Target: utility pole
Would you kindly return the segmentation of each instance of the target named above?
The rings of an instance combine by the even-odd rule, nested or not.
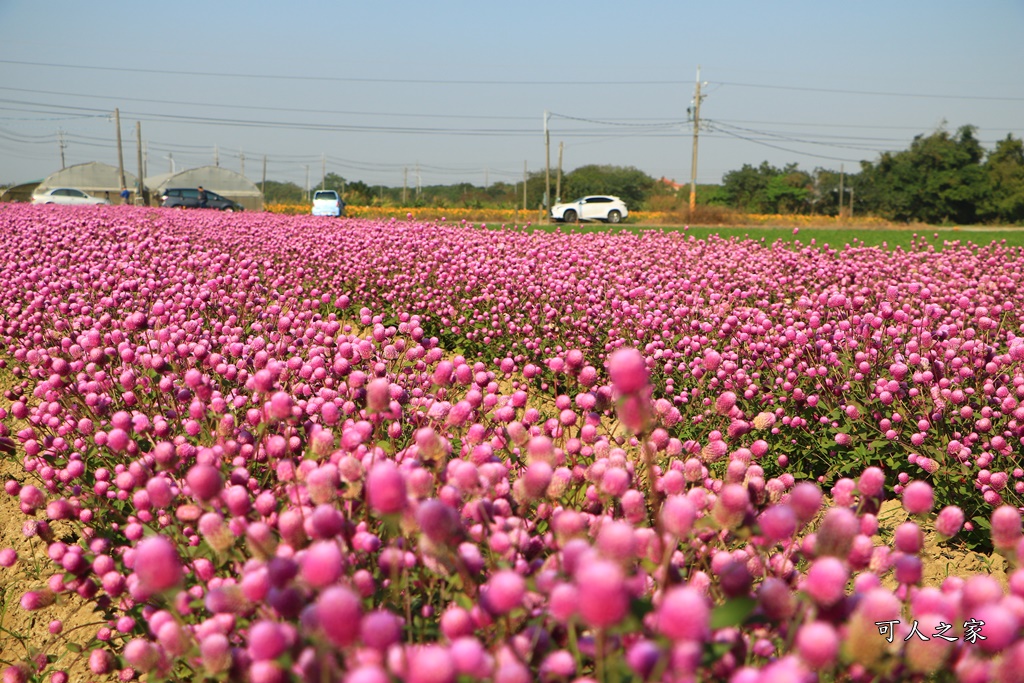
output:
[[[525,213],[528,209],[527,204],[527,162],[528,161],[524,160],[524,172],[523,179],[524,177],[523,194],[523,210]]]
[[[214,149],[214,162],[215,166],[219,167],[219,146],[215,144]]]
[[[416,176],[416,198],[419,199],[421,192],[421,178],[419,166],[418,162],[416,162],[415,172]]]
[[[849,215],[852,220],[853,217],[853,206],[854,192],[854,188],[851,186],[849,189],[850,193],[849,208]]]
[[[141,122],[137,121],[136,124],[137,150],[138,172],[135,201],[135,205],[139,206],[143,204],[143,185],[144,173],[142,148],[141,127]]]
[[[126,183],[125,178],[123,154],[121,131],[120,125],[119,108],[115,108],[115,118],[117,149],[118,153],[120,186],[124,188]]]
[[[245,157],[244,153],[240,147],[240,172],[243,177],[245,176]]]
[[[562,167],[564,142],[560,142],[559,145],[558,161],[557,176],[555,198],[555,202],[560,202],[561,196]]]
[[[844,165],[841,164],[839,189],[838,204],[838,218],[841,220],[843,216],[844,194]]]
[[[489,168],[485,166],[484,173],[485,177],[484,187],[485,191],[489,186]]]
[[[265,201],[265,186],[266,180],[267,158],[265,154],[263,156],[262,173],[261,192],[264,196]]]
[[[550,200],[551,194],[550,161],[550,137],[548,125],[549,113],[546,109],[544,115],[545,152],[546,156],[545,175],[545,187],[544,208],[549,210],[551,205]]]
[[[407,206],[408,171],[408,167],[403,167],[403,183],[402,202],[403,208]]]
[[[693,124],[692,147],[691,174],[689,201],[689,211],[691,219],[695,211],[696,199],[696,187],[698,156],[698,140],[700,120],[701,89],[700,68],[698,64],[695,94],[693,109]]]
[[[322,177],[321,190],[325,190],[326,174],[326,158],[325,153],[322,153]]]
[[[310,196],[310,168],[308,164],[306,166],[306,200],[308,203]]]
[[[59,129],[59,149],[62,169],[66,168],[65,161],[65,148],[64,133],[62,129]]]
[[[175,171],[175,167],[173,157],[173,153],[169,152],[168,156],[169,164],[169,172],[173,174]]]

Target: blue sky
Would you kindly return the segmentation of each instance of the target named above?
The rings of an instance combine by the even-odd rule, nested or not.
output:
[[[719,182],[723,174],[751,163],[856,171],[861,160],[876,160],[883,150],[904,150],[915,135],[972,124],[987,148],[1008,134],[1024,138],[1024,0],[773,1],[669,2],[656,0],[565,2],[294,2],[237,1],[153,3],[49,1],[0,0],[0,184],[39,179],[60,168],[61,139],[66,165],[96,160],[117,165],[113,109],[120,108],[126,170],[137,171],[135,125],[140,122],[149,174],[213,163],[241,171],[258,183],[266,155],[268,179],[317,184],[323,169],[373,185],[513,182],[545,167],[544,112],[549,111],[552,168],[562,142],[564,170],[594,163],[637,167],[651,175],[689,182],[693,132],[688,117],[699,65],[703,87],[697,182]]]

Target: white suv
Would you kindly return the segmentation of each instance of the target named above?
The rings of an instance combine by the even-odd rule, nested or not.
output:
[[[550,213],[552,219],[559,222],[569,222],[598,220],[609,223],[618,223],[628,216],[628,209],[622,200],[614,196],[587,196],[568,203],[560,203],[553,206]]]
[[[312,215],[317,216],[332,216],[337,217],[344,216],[345,203],[341,199],[336,191],[332,190],[321,190],[315,192],[313,198]]]

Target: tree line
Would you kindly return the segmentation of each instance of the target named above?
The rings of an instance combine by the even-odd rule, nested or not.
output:
[[[845,214],[870,215],[894,221],[936,224],[1024,224],[1024,143],[1010,133],[987,152],[977,139],[975,126],[965,125],[953,133],[943,129],[916,136],[906,150],[882,153],[876,161],[862,161],[857,172],[843,173],[830,169],[801,170],[796,163],[779,168],[765,162],[725,173],[721,184],[697,187],[697,204],[720,207],[746,213],[835,215]],[[466,183],[426,186],[420,188],[372,186],[331,173],[324,178],[323,188],[339,191],[348,203],[357,205],[522,208],[524,204],[523,183],[498,182],[482,187]],[[631,166],[587,165],[562,175],[560,188],[552,177],[552,201],[569,200],[590,194],[609,194],[619,196],[634,210],[684,211],[688,207],[689,191],[658,180]],[[267,181],[264,189],[266,202],[300,203],[307,200],[306,192],[296,184]],[[543,170],[526,175],[525,207],[532,210],[546,205],[546,174]]]

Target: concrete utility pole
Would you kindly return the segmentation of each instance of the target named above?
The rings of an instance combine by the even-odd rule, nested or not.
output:
[[[262,173],[261,192],[264,196],[265,201],[265,186],[266,180],[267,158],[265,154],[263,156]]]
[[[838,218],[841,220],[843,216],[844,194],[844,165],[841,164],[839,189],[838,204]]]
[[[545,155],[546,153],[545,176],[545,186],[544,209],[550,209],[551,204],[550,200],[551,194],[550,161],[550,135],[548,126],[549,112],[545,110],[544,115]]]
[[[308,202],[310,198],[310,167],[307,163],[306,168],[306,201]]]
[[[66,168],[65,161],[65,148],[64,133],[62,129],[58,130],[59,136],[59,149],[62,169]]]
[[[138,174],[136,189],[136,194],[134,203],[138,206],[143,204],[143,196],[144,184],[143,186],[144,175],[141,130],[141,122],[137,121],[136,126],[137,148]]]
[[[523,208],[524,212],[528,210],[527,203],[527,162],[528,161],[524,160],[524,172],[523,179],[524,177],[523,194]]]
[[[698,139],[700,120],[701,89],[700,72],[700,67],[698,64],[693,113],[692,156],[691,167],[691,176],[689,202],[689,209],[691,220],[695,210],[696,200],[696,187],[698,156]]]
[[[555,202],[560,202],[561,198],[562,165],[563,157],[563,151],[564,143],[560,141],[559,146],[558,161],[557,176],[555,198]]]
[[[403,171],[403,182],[402,203],[403,207],[407,206],[407,199],[408,177],[408,168],[404,166]]]
[[[116,136],[119,167],[119,175],[120,185],[123,189],[126,186],[123,155],[122,141],[120,123],[119,108],[115,108],[114,117],[115,115]]]
[[[219,146],[215,144],[214,151],[214,165],[218,167],[219,167]]]
[[[322,177],[321,190],[325,190],[326,174],[326,158],[325,153],[322,153]]]
[[[245,157],[244,153],[240,147],[240,172],[243,177],[245,176]]]

